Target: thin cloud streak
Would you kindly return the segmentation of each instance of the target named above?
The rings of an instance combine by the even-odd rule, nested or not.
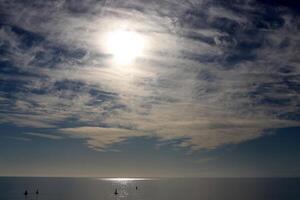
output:
[[[49,139],[56,140],[63,139],[63,137],[55,135],[41,133],[37,133],[27,132],[29,133],[24,133],[25,135],[37,137]]]

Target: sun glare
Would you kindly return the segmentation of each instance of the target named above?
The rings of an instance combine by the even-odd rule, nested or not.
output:
[[[116,63],[125,65],[128,64],[132,63],[136,58],[142,55],[142,52],[144,48],[145,43],[143,37],[139,34],[136,32],[132,31],[128,31],[120,30],[122,31],[117,31],[111,32],[107,34],[106,42],[106,46],[107,50],[110,54],[112,54],[113,58]]]

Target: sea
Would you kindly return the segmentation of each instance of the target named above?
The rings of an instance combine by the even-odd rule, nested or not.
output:
[[[300,178],[58,178],[36,177],[32,178],[26,177],[0,177],[0,200],[300,200]],[[24,195],[26,189],[28,194]],[[35,193],[38,189],[38,194]]]

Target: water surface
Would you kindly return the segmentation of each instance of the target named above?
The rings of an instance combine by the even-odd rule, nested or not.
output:
[[[300,178],[186,178],[142,179],[112,179],[90,178],[23,178],[0,177],[0,200],[21,200],[25,199],[24,190],[27,189],[29,193],[25,200],[116,200],[120,199],[129,200],[300,200]],[[39,195],[34,194],[37,188],[39,191]],[[114,194],[116,188],[118,191],[118,195]]]

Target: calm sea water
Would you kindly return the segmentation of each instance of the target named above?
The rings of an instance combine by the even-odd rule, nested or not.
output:
[[[129,200],[300,200],[300,178],[209,178],[179,179],[160,179],[138,180],[118,180],[91,178],[18,178],[0,177],[0,200],[92,200],[116,200],[120,199]],[[23,194],[26,188],[29,193],[26,198]],[[39,196],[34,193],[36,189],[39,189]],[[118,191],[118,195],[114,194],[116,187]]]

